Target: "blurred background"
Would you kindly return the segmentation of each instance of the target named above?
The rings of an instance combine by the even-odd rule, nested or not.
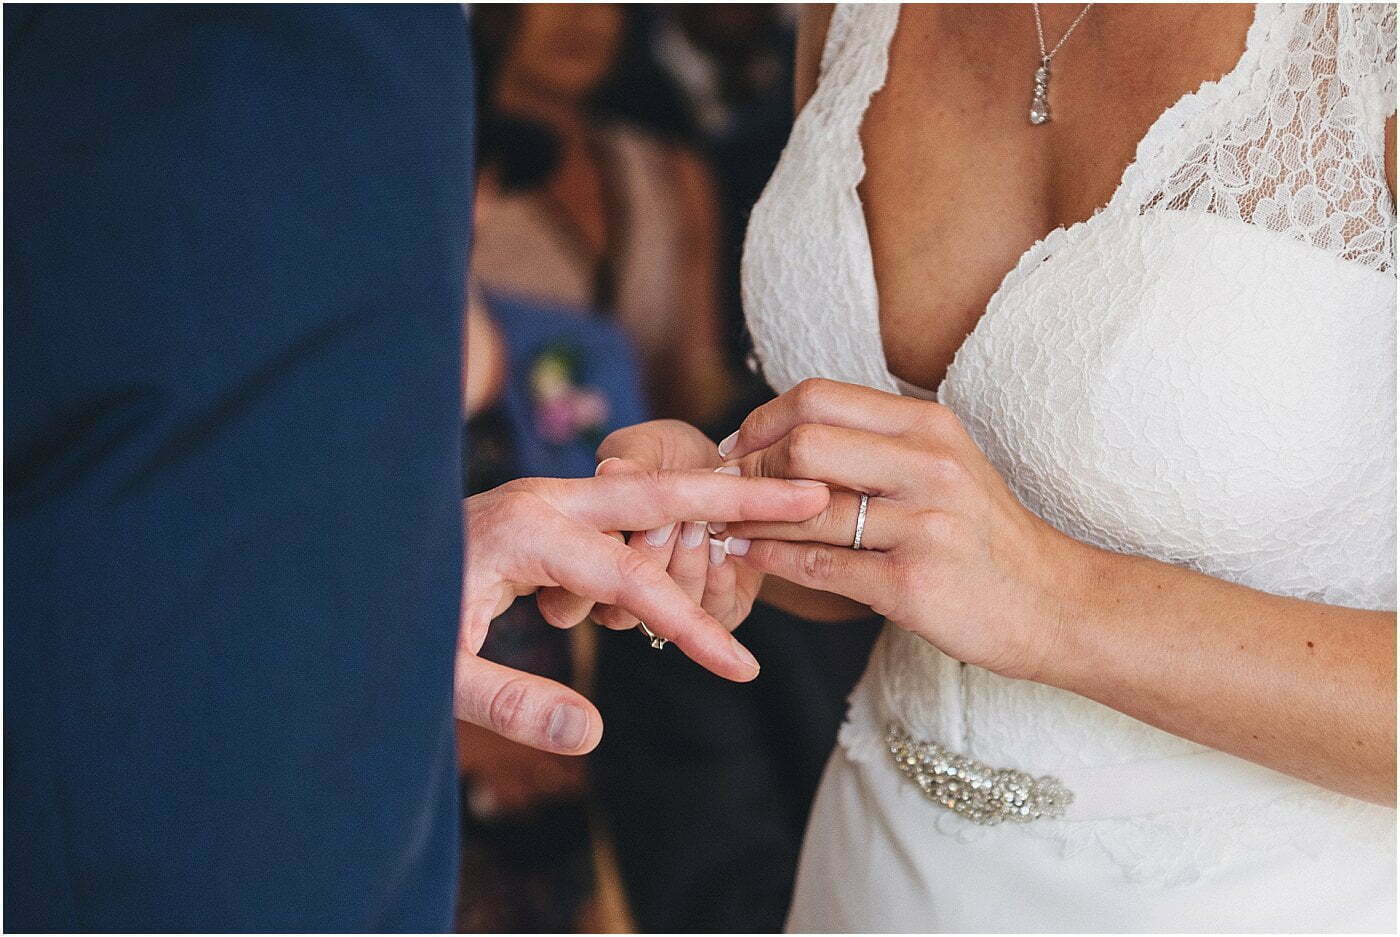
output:
[[[797,7],[777,4],[496,4],[470,8],[477,76],[479,139],[466,389],[469,494],[526,475],[592,475],[596,444],[615,428],[655,417],[685,419],[719,439],[771,394],[751,360],[739,294],[739,263],[747,217],[781,153],[792,118],[792,47]],[[729,684],[696,667],[672,648],[658,654],[636,632],[611,632],[588,625],[566,633],[548,626],[526,598],[493,625],[483,656],[571,683],[599,703],[607,728],[602,745],[586,760],[523,749],[473,727],[458,725],[464,832],[458,930],[504,932],[774,932],[782,928],[807,813],[851,688],[863,668],[878,622],[809,623],[759,603],[742,629],[743,640],[765,664],[754,684]]]

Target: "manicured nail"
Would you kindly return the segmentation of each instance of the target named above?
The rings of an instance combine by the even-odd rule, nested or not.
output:
[[[559,704],[554,710],[550,718],[547,730],[548,738],[551,744],[559,749],[570,750],[578,748],[584,741],[588,726],[587,714],[577,706],[569,704]]]
[[[600,475],[602,468],[610,462],[618,460],[618,457],[610,457],[598,463],[598,464],[595,468],[595,476]]]
[[[741,475],[741,469],[736,465],[723,465],[713,470],[717,473],[737,476]]]
[[[723,522],[711,522],[707,524],[707,530],[712,534],[719,534],[724,532],[727,528],[727,523]]]
[[[682,525],[680,537],[680,544],[686,548],[694,548],[699,546],[706,535],[706,523],[701,521],[686,522]]]
[[[711,566],[719,566],[723,564],[726,557],[725,546],[723,541],[712,538],[709,541],[709,558]]]
[[[718,451],[722,459],[726,458],[736,445],[739,432],[736,431],[728,436],[718,444]]]
[[[647,531],[645,535],[646,542],[653,547],[660,547],[665,545],[668,541],[675,527],[675,522],[656,528]]]
[[[725,551],[728,555],[741,556],[746,555],[750,548],[751,544],[751,540],[737,537],[729,537],[724,540]]]
[[[802,487],[827,487],[825,482],[808,479],[787,479],[791,484]]]
[[[758,662],[748,650],[736,639],[731,636],[732,651],[734,658],[756,674],[760,669]]]

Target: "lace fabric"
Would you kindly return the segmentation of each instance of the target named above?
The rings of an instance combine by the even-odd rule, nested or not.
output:
[[[1236,69],[1177,102],[1151,126],[1109,204],[1085,222],[1051,232],[1010,270],[938,390],[1028,508],[1071,536],[1109,549],[1149,556],[1276,593],[1364,608],[1395,607],[1395,213],[1383,172],[1384,122],[1395,109],[1395,8],[1384,4],[1261,5]],[[884,361],[870,248],[857,188],[865,170],[858,133],[870,96],[882,86],[899,7],[839,5],[830,24],[819,84],[750,223],[742,278],[746,312],[766,378],[780,392],[814,375],[900,392]],[[887,628],[841,737],[848,756],[890,770],[882,743],[886,721],[992,764],[1052,775],[1060,766],[1103,767],[1202,751],[1195,745],[1074,694],[960,665],[918,638]],[[1040,821],[994,835],[1052,837],[1070,854],[1093,845],[1136,880],[1183,883],[1260,849],[1318,850],[1337,837],[1370,837],[1385,851],[1395,813],[1304,785],[1283,785],[1267,803],[1232,801],[1228,792],[1198,810],[1091,821]],[[956,836],[980,835],[951,813],[936,828]]]

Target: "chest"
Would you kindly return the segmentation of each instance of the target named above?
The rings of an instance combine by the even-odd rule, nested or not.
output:
[[[1054,229],[1086,218],[1109,200],[1144,133],[1158,116],[1183,95],[1229,71],[1239,59],[1253,10],[1248,5],[1095,5],[1052,60],[1049,88],[1052,121],[1036,127],[1027,119],[1040,51],[1029,5],[950,5],[904,6],[890,44],[886,83],[872,98],[858,130],[867,168],[859,187],[879,298],[880,332],[891,372],[912,383],[935,388],[1009,269],[1030,245]],[[1042,5],[1046,47],[1053,48],[1083,6]]]

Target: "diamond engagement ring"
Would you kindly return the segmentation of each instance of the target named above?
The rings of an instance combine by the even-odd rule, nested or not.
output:
[[[645,623],[639,621],[638,625],[642,632],[648,638],[651,647],[658,650],[663,650],[669,640],[652,632]]]

